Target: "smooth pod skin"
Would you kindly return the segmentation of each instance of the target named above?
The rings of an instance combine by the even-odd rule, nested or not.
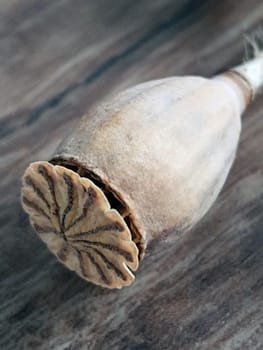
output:
[[[244,108],[240,91],[236,84],[226,88],[227,79],[207,79],[199,77],[173,77],[142,84],[129,89],[99,106],[83,117],[78,127],[61,145],[52,160],[53,164],[77,164],[92,174],[120,200],[129,214],[131,232],[135,229],[140,240],[142,250],[144,250],[148,241],[169,234],[183,231],[194,225],[207,211],[215,200],[224,183],[234,159],[240,134],[241,124],[240,116]]]

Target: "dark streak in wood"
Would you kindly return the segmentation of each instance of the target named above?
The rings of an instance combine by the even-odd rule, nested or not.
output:
[[[166,21],[157,26],[151,31],[145,35],[139,38],[139,40],[134,43],[122,52],[111,57],[104,62],[93,72],[89,75],[85,77],[81,82],[74,83],[66,88],[55,96],[50,99],[46,101],[31,112],[26,122],[26,125],[30,125],[34,122],[38,120],[44,112],[55,107],[63,101],[68,95],[72,93],[77,89],[84,85],[88,85],[92,83],[96,80],[103,74],[116,65],[121,61],[128,57],[134,53],[153,39],[169,29],[174,26],[178,26],[182,23],[182,19],[186,18],[191,14],[196,16],[206,1],[202,1],[192,0],[185,3],[181,8],[171,15],[171,17]],[[187,23],[185,21],[185,26]]]

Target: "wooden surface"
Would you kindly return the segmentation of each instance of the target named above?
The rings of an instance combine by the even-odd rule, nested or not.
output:
[[[69,132],[82,114],[105,96],[142,81],[173,75],[192,74],[210,76],[242,60],[243,33],[251,33],[263,20],[263,4],[261,0],[219,1],[126,0],[120,1],[88,0],[2,0],[0,4],[0,165],[1,169],[0,196],[0,348],[4,350],[15,349],[95,349],[143,350],[152,349],[206,350],[217,349],[263,349],[263,165],[263,108],[262,97],[258,97],[244,117],[242,134],[237,158],[224,189],[216,203],[202,222],[193,230],[174,242],[167,240],[151,246],[136,276],[136,282],[130,287],[117,291],[105,290],[85,282],[62,266],[35,235],[19,203],[20,177],[30,161],[48,159],[64,136]]]

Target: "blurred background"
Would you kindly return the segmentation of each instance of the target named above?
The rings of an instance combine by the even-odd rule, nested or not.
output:
[[[4,350],[13,349],[128,349],[132,350],[157,349],[263,349],[263,343],[263,283],[262,257],[263,249],[262,219],[263,201],[262,159],[263,139],[262,97],[256,99],[243,120],[243,130],[237,159],[223,192],[215,205],[200,225],[175,244],[161,243],[149,250],[132,287],[117,291],[108,291],[84,282],[57,262],[35,235],[20,205],[20,176],[31,161],[49,159],[62,139],[68,134],[83,114],[102,99],[127,87],[145,81],[173,75],[201,75],[209,77],[242,61],[244,56],[244,35],[251,33],[261,25],[263,18],[263,0],[216,1],[212,0],[19,0],[0,0],[0,7],[0,258],[0,348]]]

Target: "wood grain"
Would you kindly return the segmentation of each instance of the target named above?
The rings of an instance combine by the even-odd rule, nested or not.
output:
[[[0,137],[0,194],[0,238],[0,349],[16,349],[120,349],[138,350],[157,349],[225,349],[263,349],[263,215],[263,137],[262,96],[257,99],[243,118],[243,129],[236,161],[224,189],[216,203],[199,226],[174,242],[164,241],[156,243],[150,247],[131,287],[118,291],[105,290],[83,281],[60,264],[35,235],[20,205],[20,177],[30,161],[49,159],[62,138],[67,135],[83,113],[104,97],[139,82],[171,75],[192,74],[210,76],[242,60],[243,33],[251,33],[263,20],[263,2],[258,0],[222,1],[126,0],[122,1],[50,0],[43,1],[27,0],[3,0],[0,4]]]

